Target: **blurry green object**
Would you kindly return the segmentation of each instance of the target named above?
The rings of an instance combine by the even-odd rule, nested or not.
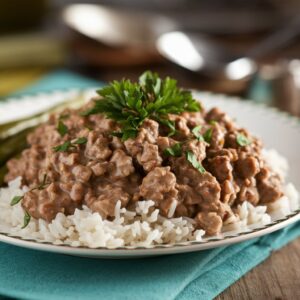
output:
[[[27,145],[26,138],[28,134],[32,129],[33,128],[29,128],[27,129],[22,131],[15,135],[8,138],[1,142],[0,153],[0,167],[1,167],[5,164],[7,160],[21,152],[26,146]]]
[[[32,33],[4,36],[0,38],[0,69],[34,67],[56,66],[64,63],[66,57],[66,53],[64,41],[46,34],[42,32]]]
[[[46,0],[0,0],[0,33],[21,30],[25,30],[39,25],[42,21],[46,14],[48,1]]]
[[[3,185],[4,181],[4,178],[7,172],[8,171],[6,166],[2,166],[4,167],[0,167],[0,186]]]

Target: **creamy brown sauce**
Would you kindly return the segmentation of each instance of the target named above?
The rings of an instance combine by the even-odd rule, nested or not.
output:
[[[227,115],[215,107],[207,112],[190,113],[185,112],[180,115],[168,115],[176,123],[176,135],[168,137],[166,128],[155,121],[147,119],[140,128],[136,138],[123,141],[110,133],[119,129],[117,124],[101,115],[83,117],[79,115],[79,111],[71,110],[64,111],[61,115],[69,114],[63,121],[68,130],[62,137],[57,129],[60,115],[53,115],[47,123],[40,126],[28,136],[29,148],[23,151],[21,158],[10,160],[7,164],[9,171],[6,177],[7,182],[19,176],[23,177],[23,184],[29,186],[32,190],[26,193],[22,202],[23,207],[33,218],[40,218],[50,221],[60,212],[71,215],[76,208],[86,205],[94,211],[99,213],[105,218],[113,218],[116,201],[120,200],[123,207],[131,208],[137,200],[152,199],[162,215],[167,216],[175,200],[177,204],[175,216],[187,216],[195,219],[199,228],[203,228],[210,235],[220,232],[223,222],[233,213],[232,209],[244,201],[248,201],[255,205],[275,201],[282,196],[282,180],[266,164],[261,154],[261,142],[244,129],[240,129]],[[63,152],[56,152],[52,148],[67,141],[75,140],[80,137],[86,139],[86,143],[74,146]],[[165,150],[180,142],[182,154],[177,156],[167,155]],[[187,151],[191,153],[206,171],[201,172],[188,161],[186,155]],[[196,138],[192,131],[198,125],[202,125],[198,133],[206,137],[209,142]],[[237,142],[237,137],[241,134],[252,142],[248,145],[242,146]],[[39,189],[35,187],[41,183],[46,174],[46,185]]]

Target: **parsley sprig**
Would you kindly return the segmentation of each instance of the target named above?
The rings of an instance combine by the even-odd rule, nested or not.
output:
[[[193,99],[191,92],[178,88],[177,81],[168,77],[164,79],[159,78],[158,74],[147,71],[140,76],[139,83],[135,83],[128,80],[114,81],[96,92],[103,98],[95,101],[94,107],[82,113],[85,116],[101,113],[114,120],[120,124],[122,128],[120,133],[122,136],[122,141],[136,136],[139,128],[146,118],[151,118],[166,126],[170,129],[170,134],[175,134],[175,124],[168,119],[168,114],[179,114],[185,111],[197,112],[201,110],[200,103]]]
[[[52,148],[55,152],[66,152],[71,149],[74,148],[76,148],[76,145],[80,145],[88,143],[87,142],[87,138],[84,137],[80,137],[73,142],[71,141],[67,141],[62,144],[56,146]]]

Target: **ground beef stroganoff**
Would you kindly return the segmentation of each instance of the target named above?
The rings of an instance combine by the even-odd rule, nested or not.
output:
[[[89,210],[93,213],[99,213],[103,220],[112,221],[116,216],[116,206],[134,212],[143,201],[149,204],[149,214],[155,211],[164,219],[185,217],[192,225],[192,232],[199,230],[209,236],[219,234],[232,219],[238,220],[241,207],[265,206],[275,202],[284,196],[285,190],[281,174],[275,172],[262,155],[262,142],[245,129],[240,127],[226,114],[217,107],[206,111],[200,103],[192,98],[190,93],[179,89],[174,84],[167,99],[167,87],[170,79],[160,80],[156,74],[147,71],[142,76],[139,84],[116,82],[99,91],[99,97],[93,99],[79,110],[67,109],[60,113],[51,115],[48,122],[37,127],[27,138],[28,146],[20,156],[7,162],[8,172],[4,180],[8,183],[20,177],[22,186],[26,187],[23,195],[15,198],[13,204],[20,203],[28,218],[41,219],[50,223],[62,214],[66,216],[72,215],[78,210]],[[152,109],[159,101],[167,101],[162,108]],[[137,94],[132,93],[127,83],[135,86]],[[131,103],[141,98],[140,105]],[[174,96],[174,108],[171,104]]]
[[[83,115],[82,113],[93,106],[93,102],[80,110],[66,110],[60,114],[52,115],[48,122],[40,126],[28,136],[29,149],[24,150],[20,158],[10,160],[7,164],[9,171],[5,178],[7,182],[19,176],[22,176],[22,183],[30,188],[22,200],[22,205],[29,215],[37,219],[41,218],[49,222],[53,220],[58,213],[73,214],[76,208],[80,208],[85,205],[95,212],[100,213],[103,218],[113,218],[116,203],[120,200],[121,206],[129,209],[139,200],[152,199],[162,215],[168,218],[172,204],[176,204],[175,216],[186,216],[195,220],[198,228],[204,229],[208,235],[220,233],[223,223],[234,214],[234,209],[246,200],[254,206],[276,201],[283,195],[282,180],[263,159],[261,153],[261,141],[254,137],[245,129],[239,127],[223,112],[216,107],[206,112],[201,106],[197,112],[184,111],[179,114],[166,114],[166,119],[174,123],[174,134],[170,135],[167,126],[157,120],[146,118],[138,129],[135,137],[130,137],[126,140],[113,134],[122,128],[118,122],[102,114]],[[44,177],[45,181],[42,188],[38,187]],[[57,149],[58,144],[66,149]]]

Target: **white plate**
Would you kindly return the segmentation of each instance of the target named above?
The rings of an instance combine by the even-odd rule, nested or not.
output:
[[[201,100],[205,108],[209,108],[213,106],[218,106],[232,117],[236,119],[238,124],[248,129],[254,134],[261,137],[265,144],[266,148],[275,148],[284,156],[288,159],[291,167],[287,181],[293,182],[298,190],[300,186],[300,174],[298,170],[300,163],[299,153],[300,147],[300,127],[299,120],[291,117],[284,113],[280,113],[274,109],[267,108],[247,101],[221,95],[215,95],[208,93],[195,92],[195,97]],[[82,247],[77,248],[63,245],[54,245],[47,243],[43,243],[32,240],[27,240],[4,233],[0,233],[0,241],[22,247],[45,251],[60,253],[79,256],[84,256],[102,258],[128,258],[172,254],[196,251],[218,247],[240,242],[267,234],[285,227],[294,222],[300,220],[300,209],[280,219],[274,220],[270,224],[254,228],[241,232],[232,232],[226,233],[217,237],[204,238],[202,242],[186,242],[174,245],[158,245],[151,248],[144,248],[140,247],[130,249],[130,247],[114,249],[99,248],[93,249]],[[57,101],[65,99],[71,93],[68,91],[56,91],[52,94],[46,94],[49,102],[52,96]],[[26,97],[26,106],[39,102],[42,95],[35,95],[37,96]],[[23,101],[20,98],[18,102],[18,110],[21,110]],[[6,104],[0,103],[0,112],[5,106],[12,108]],[[8,109],[4,112],[8,115],[14,113]],[[7,102],[14,101],[16,104],[16,99],[10,100],[8,98]],[[90,89],[85,94],[90,95]]]

